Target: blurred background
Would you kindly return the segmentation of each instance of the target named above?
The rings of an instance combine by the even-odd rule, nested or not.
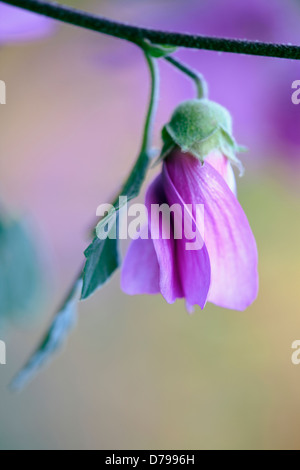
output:
[[[147,69],[142,55],[134,46],[122,41],[24,14],[18,10],[8,11],[0,2],[0,78],[7,84],[7,104],[0,107],[0,194],[8,219],[18,220],[28,235],[26,252],[34,253],[29,259],[11,248],[15,258],[0,265],[0,280],[12,269],[28,284],[26,308],[18,304],[16,295],[10,293],[10,307],[1,308],[0,337],[7,345],[7,365],[0,368],[0,449],[300,449],[300,368],[291,364],[292,342],[300,337],[300,189],[300,106],[291,104],[292,82],[300,79],[299,63],[293,61],[200,51],[179,51],[178,56],[204,74],[210,86],[210,97],[224,105],[233,113],[236,140],[250,149],[243,159],[247,175],[238,180],[239,196],[257,240],[260,258],[260,292],[257,301],[244,314],[211,306],[188,317],[183,301],[170,306],[160,297],[129,297],[121,292],[119,274],[91,299],[79,305],[79,323],[64,353],[21,394],[11,394],[6,386],[37,345],[54,312],[84,260],[83,251],[87,246],[90,223],[99,204],[110,201],[131,167],[139,148],[149,89]],[[64,2],[115,19],[160,29],[267,41],[299,44],[300,0],[280,0],[243,2],[232,0],[116,0],[77,1]],[[167,64],[161,62],[161,97],[156,129],[156,145],[160,146],[160,129],[179,102],[193,96],[193,85]],[[3,303],[9,291],[4,289]],[[157,170],[151,170],[150,181]]]

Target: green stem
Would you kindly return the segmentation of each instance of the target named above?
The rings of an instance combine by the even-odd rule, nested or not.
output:
[[[128,201],[138,196],[142,184],[148,169],[152,157],[151,153],[153,137],[153,129],[158,103],[160,79],[159,78],[159,70],[157,60],[146,53],[145,54],[146,61],[148,65],[151,83],[151,87],[149,103],[145,121],[142,142],[138,157],[131,171],[120,192],[116,197],[113,203],[114,208],[116,211],[120,210],[120,196],[128,196]],[[98,224],[93,233],[94,237],[96,234]],[[103,219],[99,223],[103,223]]]
[[[49,1],[37,0],[2,0],[3,3],[15,6],[73,25],[119,38],[127,40],[133,43],[137,43],[143,40],[148,40],[153,43],[157,44],[189,48],[209,50],[242,54],[291,59],[300,60],[300,47],[295,45],[265,43],[256,41],[238,40],[169,32],[155,30],[137,27],[110,20]]]
[[[194,81],[196,87],[197,95],[198,99],[204,98],[208,98],[208,87],[207,83],[204,78],[201,74],[191,69],[180,61],[170,56],[166,56],[165,60],[174,66],[179,70],[189,77]]]
[[[151,82],[151,89],[149,105],[145,123],[142,143],[140,155],[145,153],[149,154],[151,149],[153,137],[153,129],[154,125],[155,117],[157,110],[159,94],[159,72],[158,67],[157,60],[152,58],[151,56],[145,53],[145,57],[147,62],[150,74]]]
[[[147,62],[149,70],[151,82],[151,87],[150,98],[144,128],[141,148],[137,159],[132,170],[129,175],[120,193],[113,203],[116,210],[119,210],[119,196],[130,194],[129,200],[137,196],[149,166],[152,156],[153,129],[158,103],[160,79],[157,59],[155,59],[145,52],[146,63]]]
[[[15,378],[11,386],[12,390],[19,390],[24,387],[45,364],[48,363],[52,356],[62,345],[73,326],[74,317],[70,308],[70,303],[73,299],[82,280],[83,282],[82,299],[89,297],[85,289],[85,276],[86,272],[84,268],[80,273],[71,287],[65,301],[54,318],[40,345],[24,367]],[[126,195],[127,191],[126,187],[130,189],[130,199],[138,195],[149,165],[151,154],[151,148],[153,133],[153,124],[157,106],[157,102],[159,87],[159,73],[157,60],[145,54],[149,68],[151,79],[151,89],[149,105],[145,123],[144,134],[142,142],[141,151],[136,163],[121,193]],[[106,282],[116,268],[108,272]],[[107,223],[108,216],[104,221]],[[102,245],[100,252],[104,249]],[[98,286],[103,285],[103,281]]]

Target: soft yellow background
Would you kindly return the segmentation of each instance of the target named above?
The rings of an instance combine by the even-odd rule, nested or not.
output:
[[[64,353],[21,394],[11,395],[6,385],[35,346],[83,260],[82,253],[87,244],[88,230],[98,204],[109,201],[121,183],[137,153],[148,94],[148,80],[143,58],[128,44],[128,60],[117,56],[119,41],[63,25],[54,37],[35,43],[11,46],[0,50],[1,63],[0,78],[6,81],[8,89],[8,104],[0,109],[1,192],[13,208],[30,216],[38,242],[44,248],[48,287],[47,301],[33,322],[25,327],[12,327],[6,333],[8,366],[0,366],[0,449],[91,449],[300,449],[300,368],[291,364],[292,342],[300,337],[300,224],[299,175],[293,174],[277,161],[252,165],[239,183],[239,195],[256,237],[260,255],[260,294],[255,304],[244,313],[228,311],[209,305],[202,313],[199,308],[193,316],[186,315],[183,301],[169,307],[161,297],[127,297],[119,289],[119,275],[92,299],[80,304],[80,321]],[[148,2],[81,2],[67,2],[91,9],[113,17],[135,22],[155,9],[155,15],[167,15],[170,1]],[[168,117],[176,103],[175,90],[159,114],[156,143],[159,144],[159,127]],[[187,85],[187,97],[191,96],[191,88]]]

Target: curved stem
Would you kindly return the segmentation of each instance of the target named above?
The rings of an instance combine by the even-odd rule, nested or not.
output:
[[[194,81],[196,88],[197,92],[197,96],[199,99],[204,98],[208,98],[208,87],[207,83],[204,78],[203,75],[193,70],[174,57],[168,56],[164,58],[166,59],[165,60],[174,66],[179,70],[189,77]]]
[[[150,100],[147,114],[145,124],[144,130],[141,150],[140,154],[146,153],[148,154],[151,149],[152,142],[153,136],[153,128],[155,119],[155,115],[157,110],[159,94],[159,72],[158,67],[157,60],[145,53],[145,56],[149,69],[151,81],[151,87]]]
[[[157,65],[157,60],[145,53],[145,57],[149,68],[151,83],[151,87],[150,98],[144,128],[142,142],[139,155],[126,181],[125,182],[121,191],[115,200],[113,204],[116,210],[119,210],[119,196],[123,195],[127,195],[128,201],[134,198],[138,195],[151,161],[152,155],[153,127],[157,109],[158,102],[160,81],[158,63]]]
[[[2,0],[3,3],[19,7],[73,25],[119,38],[127,40],[133,43],[137,43],[146,39],[153,43],[158,44],[189,48],[210,50],[260,56],[282,58],[300,60],[300,46],[293,45],[265,43],[254,41],[238,40],[168,32],[137,27],[110,20],[52,2],[40,0]]]

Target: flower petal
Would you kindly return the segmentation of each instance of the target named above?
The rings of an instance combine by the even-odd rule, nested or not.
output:
[[[204,204],[205,212],[205,233],[203,237],[209,254],[211,265],[211,285],[208,300],[222,307],[240,310],[244,310],[255,300],[258,290],[257,255],[256,243],[244,211],[228,186],[218,172],[207,161],[203,165],[194,157],[182,153],[178,150],[170,155],[165,164],[167,172],[178,192],[185,203]]]
[[[233,169],[231,164],[227,157],[218,151],[213,152],[206,157],[205,161],[209,163],[223,178],[226,182],[236,197],[237,195],[237,188],[236,181]]]
[[[124,260],[121,276],[121,287],[124,292],[129,295],[146,294],[156,294],[160,292],[159,281],[159,265],[153,243],[150,237],[147,239],[139,238],[132,241],[128,251]],[[148,228],[146,225],[143,230],[148,232]]]
[[[181,284],[184,296],[186,299],[187,309],[191,314],[194,305],[198,305],[203,309],[207,301],[211,278],[211,272],[209,255],[200,232],[201,228],[197,227],[196,220],[193,216],[192,212],[196,212],[195,205],[192,211],[185,204],[193,204],[194,201],[190,200],[184,201],[177,190],[168,173],[166,164],[163,172],[165,192],[167,196],[169,205],[178,204],[181,206],[183,214],[188,216],[194,224],[194,230],[197,234],[193,240],[186,238],[185,230],[183,228],[183,238],[175,240],[176,252],[177,268],[180,274]],[[192,250],[187,248],[187,244],[192,242],[198,241],[198,248]],[[183,221],[185,221],[183,216]]]
[[[146,204],[148,211],[149,219],[149,223],[151,227],[151,234],[160,270],[159,283],[161,292],[168,303],[173,303],[178,298],[184,297],[183,296],[178,269],[176,263],[176,246],[177,240],[174,240],[173,235],[169,239],[165,239],[160,235],[165,231],[165,222],[164,217],[161,218],[161,222],[151,217],[151,208],[153,204],[159,205],[167,203],[167,201],[163,186],[163,180],[162,175],[159,175],[150,186],[146,195]],[[155,239],[154,232],[160,234],[159,238]]]

